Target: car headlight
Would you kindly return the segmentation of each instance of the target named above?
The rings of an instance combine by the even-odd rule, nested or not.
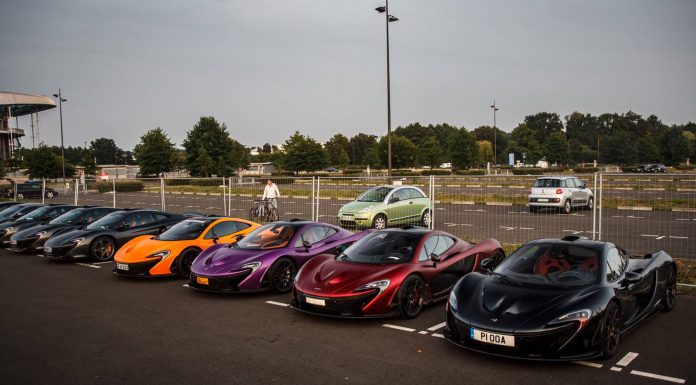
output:
[[[373,210],[374,206],[369,206],[367,207],[366,207],[360,210],[359,213],[368,213]]]
[[[261,262],[251,262],[243,265],[238,269],[242,270],[247,269],[251,269],[252,271],[253,272],[257,270],[262,264]]]
[[[574,321],[578,321],[580,324],[578,330],[581,330],[587,323],[592,315],[592,312],[589,308],[580,310],[568,313],[556,318],[551,324],[562,323]]]
[[[85,239],[84,237],[78,237],[67,243],[81,244]]]
[[[386,289],[390,284],[390,280],[386,279],[369,283],[361,286],[354,291],[364,291],[374,289],[379,289],[380,293]]]
[[[46,231],[42,231],[35,233],[35,237],[36,236],[40,238],[45,236],[49,233]]]
[[[147,258],[159,258],[163,259],[169,256],[170,255],[170,251],[168,250],[163,250],[165,251],[160,251],[152,254],[146,257]]]
[[[14,233],[16,231],[14,227],[8,227],[5,229],[5,233],[7,234]]]
[[[450,293],[449,300],[449,305],[453,312],[457,312],[457,305],[458,305],[457,301],[457,297],[453,289]]]

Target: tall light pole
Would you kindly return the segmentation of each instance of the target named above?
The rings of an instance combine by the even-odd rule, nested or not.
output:
[[[493,104],[494,105],[489,106],[493,109],[494,125],[493,124],[494,135],[494,168],[496,164],[497,166],[497,135],[496,116],[496,112],[500,109],[496,107],[495,100]]]
[[[62,102],[68,101],[62,97],[61,89],[59,87],[59,91],[57,94],[53,94],[53,97],[57,98],[59,102],[60,119],[61,141],[61,146],[62,168],[62,174],[64,180],[66,177],[65,168],[64,145],[63,125],[62,110]]]
[[[387,84],[388,124],[388,132],[387,136],[388,146],[388,175],[392,176],[392,162],[391,139],[391,105],[390,82],[390,72],[389,27],[389,23],[398,21],[399,19],[394,16],[389,14],[388,9],[388,0],[385,0],[385,6],[381,6],[374,9],[379,13],[385,13],[386,37],[386,46],[387,68]]]

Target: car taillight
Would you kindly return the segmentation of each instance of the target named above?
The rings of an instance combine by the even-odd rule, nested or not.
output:
[[[558,194],[563,194],[563,189],[559,188],[557,188],[555,193]]]
[[[533,190],[530,188],[529,191],[530,195],[531,194]]]

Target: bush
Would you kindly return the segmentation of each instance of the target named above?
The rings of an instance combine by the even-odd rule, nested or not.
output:
[[[457,175],[485,175],[486,173],[486,171],[485,170],[475,169],[469,169],[467,170],[456,170],[455,173]]]
[[[599,171],[599,169],[595,167],[577,167],[573,169],[574,174],[575,173],[594,173]]]
[[[435,169],[431,169],[429,170],[423,170],[419,173],[424,176],[435,175],[450,175],[453,173],[449,170]]]
[[[285,177],[291,176],[295,176],[295,173],[291,171],[276,171],[271,173],[271,176],[287,176]]]
[[[144,190],[144,183],[140,181],[117,181],[115,184],[115,188],[116,192],[139,192]],[[103,181],[95,184],[95,185],[99,193],[104,193],[113,191],[114,186],[112,181]]]
[[[342,170],[342,174],[346,175],[350,175],[361,174],[365,172],[365,170],[360,168],[361,169],[353,168],[349,168],[351,169],[346,169]]]
[[[165,179],[165,186],[203,186],[208,187],[213,186],[218,186],[222,184],[222,178],[197,179],[192,179],[180,178],[182,179],[176,178],[178,179]]]
[[[393,170],[392,172],[392,176],[420,176],[421,174],[417,172],[415,172],[408,170]]]
[[[620,168],[622,172],[630,173],[634,173],[638,171],[635,170],[640,166],[634,165],[630,165],[632,166],[624,166]]]
[[[568,168],[562,167],[547,167],[549,168],[541,169],[543,173],[562,173],[568,170]]]
[[[676,165],[678,166],[674,166],[674,169],[682,171],[689,171],[696,170],[696,165]]]
[[[545,172],[544,171],[543,169],[535,168],[520,168],[516,169],[512,170],[513,175],[541,175]]]

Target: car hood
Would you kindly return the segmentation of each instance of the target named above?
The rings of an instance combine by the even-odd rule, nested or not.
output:
[[[226,244],[219,244],[211,247],[202,252],[194,261],[191,269],[192,273],[197,274],[211,276],[228,274],[237,269],[246,263],[260,261],[265,266],[270,266],[278,256],[282,256],[285,249],[263,250],[253,250],[230,247]]]
[[[74,225],[64,224],[35,224],[35,225],[24,229],[21,231],[15,234],[16,239],[19,239],[33,236],[36,232],[45,231],[50,234],[51,234],[61,229],[78,227]]]
[[[52,237],[46,242],[45,246],[49,247],[53,247],[70,244],[73,239],[81,237],[87,239],[96,235],[106,233],[110,230],[87,230],[83,228],[78,228]]]
[[[459,286],[457,291],[459,314],[470,324],[479,327],[508,332],[538,330],[565,312],[579,310],[578,304],[594,290],[587,287],[569,288],[557,288],[545,286],[539,286],[521,285],[507,281],[501,277],[472,273],[464,279],[470,283]]]
[[[340,210],[339,211],[343,212],[352,213],[356,213],[363,209],[364,208],[371,206],[377,206],[382,205],[382,202],[365,202],[353,201],[342,206]]]
[[[166,250],[170,251],[170,258],[174,258],[178,256],[183,249],[192,244],[191,240],[174,241],[165,241],[154,239],[156,237],[149,235],[145,235],[133,239],[127,243],[115,254],[114,259],[116,262],[131,263],[149,261],[153,260],[146,257],[157,252]]]
[[[335,296],[354,295],[357,288],[371,282],[388,279],[393,276],[395,271],[401,269],[404,264],[383,265],[379,264],[368,264],[339,261],[332,256],[326,255],[314,258],[306,265],[302,269],[296,285],[298,290],[318,295]]]
[[[13,227],[16,225],[22,224],[20,223],[22,222],[12,221],[5,221],[1,223],[0,224],[0,231],[4,230],[9,227]]]

